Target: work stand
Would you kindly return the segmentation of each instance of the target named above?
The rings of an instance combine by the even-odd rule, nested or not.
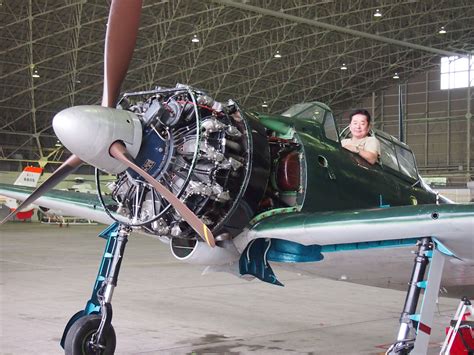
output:
[[[115,332],[111,323],[112,319],[112,305],[111,303],[114,290],[117,285],[118,276],[125,248],[131,229],[118,223],[114,223],[101,232],[98,236],[107,240],[106,245],[91,297],[86,304],[85,308],[72,316],[65,328],[60,344],[64,349],[66,354],[114,354],[116,341]]]
[[[441,252],[442,246],[438,246],[430,237],[426,237],[419,240],[411,278],[403,310],[400,319],[400,327],[398,333],[396,342],[387,350],[386,354],[426,354],[428,347],[441,280],[445,259],[445,255]],[[422,290],[424,290],[419,313],[416,313],[418,303]],[[426,279],[424,279],[427,268],[429,273]]]
[[[464,353],[468,355],[474,354],[474,321],[467,320],[468,318],[474,316],[474,307],[471,302],[467,297],[463,297],[457,309],[453,319],[451,320],[448,332],[444,342],[441,348],[440,355],[449,355],[453,349],[453,354]],[[457,339],[459,344],[455,347],[454,346]]]

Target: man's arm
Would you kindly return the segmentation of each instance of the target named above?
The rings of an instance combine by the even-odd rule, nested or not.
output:
[[[368,161],[372,165],[378,162],[378,158],[380,155],[381,150],[380,147],[380,142],[374,137],[369,137],[367,141],[363,150],[360,150],[359,155]]]
[[[350,141],[343,142],[342,147],[354,153],[358,154],[372,165],[378,161],[378,157],[380,153],[380,144],[375,137],[365,144],[365,149],[361,149],[353,144],[350,144]]]
[[[374,164],[378,161],[378,153],[366,150],[364,150],[360,149],[358,154],[363,158],[373,165]]]

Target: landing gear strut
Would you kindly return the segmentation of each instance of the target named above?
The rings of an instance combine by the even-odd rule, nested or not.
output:
[[[411,353],[413,354],[426,354],[433,321],[436,303],[440,285],[445,258],[443,254],[440,250],[441,245],[437,245],[430,237],[423,237],[418,242],[418,251],[415,258],[413,270],[403,310],[400,319],[400,327],[398,333],[396,342],[387,350],[386,354],[396,354],[403,355]],[[423,300],[419,313],[415,314],[422,289],[424,289]],[[424,281],[424,276],[429,263],[428,277]]]
[[[114,289],[117,285],[118,276],[125,248],[131,229],[126,226],[114,223],[101,233],[99,236],[108,239],[91,299],[87,303],[85,309],[78,312],[72,317],[66,326],[61,342],[66,354],[73,355],[113,354],[115,349],[116,341],[115,332],[111,323],[112,319],[112,305],[111,303]]]

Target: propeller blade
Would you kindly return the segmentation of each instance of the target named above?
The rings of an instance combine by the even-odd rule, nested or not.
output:
[[[32,203],[44,194],[55,186],[61,181],[68,175],[78,168],[83,162],[76,155],[72,155],[42,184],[24,201],[18,206],[16,210],[12,212],[4,219],[0,223],[1,224],[5,223],[6,221],[22,209]]]
[[[110,9],[106,33],[104,59],[104,84],[103,91],[102,106],[115,108],[117,98],[120,92],[120,88],[128,69],[135,46],[139,25],[142,4],[142,0],[113,0]]]
[[[176,210],[182,217],[201,237],[209,246],[214,247],[215,245],[215,240],[213,234],[205,224],[180,200],[172,193],[150,175],[134,163],[133,159],[128,152],[123,144],[119,142],[114,142],[110,148],[110,154],[115,158],[122,162],[139,174],[159,192]]]

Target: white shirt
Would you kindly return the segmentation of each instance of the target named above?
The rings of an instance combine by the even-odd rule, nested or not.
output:
[[[360,150],[368,151],[371,152],[376,153],[379,157],[381,153],[380,143],[377,139],[377,138],[370,136],[366,136],[365,138],[359,139],[356,138],[344,139],[341,142],[342,146],[344,147],[348,144],[352,145],[356,147]]]

